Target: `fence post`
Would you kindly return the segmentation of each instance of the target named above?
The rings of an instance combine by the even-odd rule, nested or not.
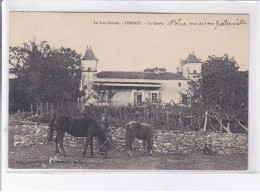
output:
[[[40,113],[42,116],[43,110],[43,103],[41,103],[40,108]]]
[[[36,116],[38,114],[39,108],[39,106],[37,102],[36,109]]]
[[[230,122],[231,121],[227,120],[227,128],[229,132],[230,130]]]
[[[222,133],[222,118],[220,118],[220,133]]]
[[[207,124],[208,116],[208,111],[206,111],[205,114],[205,119],[204,124],[203,131],[206,131]]]
[[[31,109],[31,115],[33,115],[33,107],[32,103],[30,107]]]

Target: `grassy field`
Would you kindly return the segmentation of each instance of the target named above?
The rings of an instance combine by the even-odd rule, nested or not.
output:
[[[157,153],[153,156],[149,156],[141,151],[134,151],[134,156],[132,157],[127,156],[127,151],[109,150],[108,154],[109,158],[101,158],[97,150],[94,150],[96,157],[94,158],[82,158],[82,148],[65,147],[68,157],[59,157],[57,162],[51,163],[49,162],[50,158],[54,157],[54,144],[42,145],[37,145],[21,148],[13,148],[13,138],[15,134],[19,134],[19,131],[15,131],[15,120],[10,119],[9,142],[9,168],[20,169],[87,169],[114,169],[123,170],[121,169],[130,170],[247,170],[247,155],[233,155],[229,156],[225,155],[206,155],[202,153],[182,154],[169,154]]]

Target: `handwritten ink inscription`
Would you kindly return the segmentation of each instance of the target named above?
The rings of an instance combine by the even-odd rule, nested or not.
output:
[[[183,18],[180,18],[176,20],[174,19],[173,19],[166,25],[173,26],[214,26],[214,29],[218,29],[216,28],[221,27],[227,26],[226,27],[231,26],[235,26],[244,25],[248,23],[243,19],[241,20],[237,19],[234,21],[230,21],[226,19],[223,21],[216,20],[215,22],[207,21],[204,19],[203,21],[193,22],[186,22],[181,19]]]
[[[94,24],[97,25],[118,25],[137,26],[147,25],[150,26],[155,26],[182,27],[195,26],[199,27],[208,26],[212,26],[215,30],[221,27],[227,27],[236,26],[247,25],[248,23],[243,19],[227,20],[229,19],[220,20],[216,19],[215,21],[205,19],[198,21],[193,21],[195,20],[190,21],[180,18],[174,19],[174,18],[168,21],[120,21],[94,21]]]

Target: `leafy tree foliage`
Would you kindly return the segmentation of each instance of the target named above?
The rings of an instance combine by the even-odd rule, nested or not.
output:
[[[229,120],[236,120],[243,123],[247,127],[248,109],[248,72],[240,72],[236,62],[233,58],[229,58],[227,54],[222,57],[217,57],[213,56],[209,57],[207,61],[202,64],[202,80],[199,80],[199,82],[189,81],[189,98],[191,106],[198,114],[202,116],[207,111],[218,120],[222,119]]]
[[[55,102],[64,99],[69,99],[76,101],[80,94],[79,90],[80,76],[81,55],[78,54],[73,50],[69,48],[61,48],[59,49],[51,48],[49,44],[45,41],[38,44],[34,41],[30,41],[29,43],[24,43],[22,47],[9,47],[9,56],[10,72],[15,78],[10,80],[10,101],[12,105],[19,105],[19,109],[27,109],[31,105],[35,106],[46,102]]]

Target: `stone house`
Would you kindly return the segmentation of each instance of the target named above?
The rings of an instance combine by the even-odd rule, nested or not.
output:
[[[149,101],[153,103],[160,101],[167,103],[184,103],[187,99],[186,92],[188,88],[188,79],[198,78],[201,74],[200,66],[201,68],[201,63],[194,54],[190,54],[184,64],[178,69],[177,74],[175,73],[168,72],[163,68],[159,68],[147,69],[142,72],[114,71],[98,71],[98,60],[95,56],[90,46],[82,58],[82,71],[80,89],[85,91],[85,96],[80,100],[82,104],[98,104],[97,100],[91,97],[95,92],[94,88],[102,88],[101,94],[98,98],[102,98],[102,103],[106,103],[113,106],[129,106],[127,105],[140,106],[145,105],[145,102]],[[108,91],[112,91],[113,97],[109,99],[108,96]]]

